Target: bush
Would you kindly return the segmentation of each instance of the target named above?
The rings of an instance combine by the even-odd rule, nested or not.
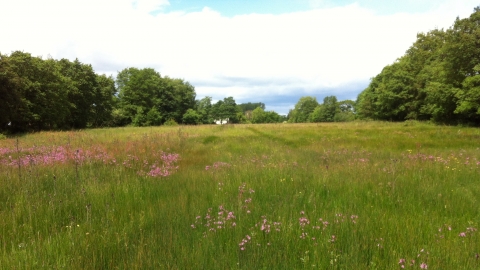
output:
[[[171,120],[167,120],[164,124],[166,126],[178,126],[178,123],[173,119],[169,119]]]

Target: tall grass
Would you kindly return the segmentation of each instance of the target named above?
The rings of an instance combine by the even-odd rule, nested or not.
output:
[[[478,201],[480,193],[480,129],[437,126],[413,122],[408,124],[373,122],[369,123],[251,125],[99,129],[74,132],[44,132],[0,140],[0,267],[7,269],[67,268],[72,269],[299,269],[305,268],[330,269],[474,269],[479,268],[480,241],[477,230],[480,220]]]

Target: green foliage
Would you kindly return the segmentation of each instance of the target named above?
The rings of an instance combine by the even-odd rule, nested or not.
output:
[[[305,97],[301,97],[300,99],[295,106],[294,110],[290,112],[288,118],[289,118],[289,122],[296,123],[303,123],[308,121],[309,117],[309,116],[315,109],[319,104],[318,103],[316,97],[306,96]]]
[[[183,116],[183,123],[189,125],[193,125],[200,124],[201,122],[202,116],[194,110],[192,109],[188,109],[186,113]]]
[[[261,102],[253,103],[250,102],[246,103],[238,104],[237,106],[242,113],[244,113],[248,111],[252,111],[257,108],[259,107],[264,110],[265,110],[265,104]]]
[[[117,76],[116,82],[119,90],[119,105],[122,110],[135,126],[157,125],[162,124],[165,119],[172,119],[176,122],[181,122],[184,114],[195,106],[195,90],[189,83],[179,79],[172,79],[168,77],[162,78],[158,72],[150,68],[141,69],[133,68],[129,68],[121,71]],[[148,117],[143,114],[151,114]]]
[[[237,112],[237,106],[235,101],[233,97],[227,97],[222,100],[220,100],[212,106],[211,114],[214,119],[217,120],[225,119],[229,119],[228,122],[231,123],[238,123]]]
[[[95,74],[91,66],[82,63],[77,59],[73,62],[66,59],[57,61],[53,59],[43,59],[39,57],[33,57],[27,53],[16,51],[7,56],[0,54],[0,130],[7,130],[13,132],[40,130],[66,129],[105,126],[112,123],[112,111],[115,103],[114,98],[116,91],[113,78]],[[11,123],[8,127],[5,123]]]
[[[196,101],[196,108],[201,117],[201,123],[206,124],[212,124],[214,121],[212,113],[212,106],[211,101],[212,103],[212,98],[208,96],[206,96],[206,97],[200,100]]]
[[[263,111],[265,110],[260,107],[258,107],[252,111],[251,116],[251,122],[255,124],[262,123],[278,123],[282,121],[282,119],[279,114],[273,111]]]
[[[158,108],[154,107],[150,109],[146,115],[146,119],[145,124],[147,126],[154,126],[159,125],[163,122],[163,118],[161,114],[157,109]]]
[[[167,126],[178,126],[178,124],[174,119],[170,119],[168,120],[162,125]]]
[[[480,59],[480,47],[478,43],[480,36],[480,10],[477,6],[469,18],[457,19],[451,28],[444,30],[435,29],[427,33],[421,33],[417,35],[417,41],[409,48],[404,56],[399,58],[395,63],[384,68],[380,74],[373,78],[370,84],[357,98],[358,117],[386,120],[401,121],[408,119],[429,120],[442,123],[480,123],[478,113],[480,94],[478,90],[478,79]]]

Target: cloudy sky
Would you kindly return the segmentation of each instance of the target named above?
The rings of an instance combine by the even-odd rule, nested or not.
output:
[[[209,96],[216,100],[233,95],[237,103],[250,102],[264,102],[268,109],[287,114],[301,96],[314,96],[321,102],[326,95],[335,95],[339,100],[353,99],[368,85],[370,78],[379,73],[383,67],[402,55],[415,40],[417,33],[451,26],[457,16],[461,18],[468,17],[479,4],[477,0],[246,0],[41,0],[0,0],[0,52],[6,55],[18,49],[36,56],[75,59],[91,64],[96,72],[116,76],[117,72],[128,67],[153,67],[164,76],[184,79],[195,86],[198,99]]]

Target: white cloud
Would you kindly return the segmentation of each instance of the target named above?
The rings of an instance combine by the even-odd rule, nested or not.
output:
[[[364,82],[379,73],[383,67],[402,55],[415,40],[417,32],[424,32],[436,28],[446,28],[452,25],[456,16],[465,17],[472,13],[477,1],[467,0],[460,3],[454,0],[446,0],[440,3],[436,9],[428,12],[411,14],[403,13],[382,16],[357,4],[333,8],[315,9],[308,11],[276,15],[244,15],[228,18],[207,7],[198,12],[159,13],[156,17],[147,13],[163,9],[169,2],[165,0],[67,0],[18,0],[14,1],[0,0],[0,25],[7,26],[2,28],[0,52],[9,53],[15,49],[39,55],[73,59],[77,56],[83,63],[91,63],[97,71],[112,74],[127,67],[154,67],[164,75],[183,78],[195,85],[197,81],[201,85],[196,87],[198,97],[210,95],[217,99],[230,96],[247,101],[257,102],[259,97],[273,95],[306,94],[314,95],[326,89],[341,91],[342,87],[360,81]]]

